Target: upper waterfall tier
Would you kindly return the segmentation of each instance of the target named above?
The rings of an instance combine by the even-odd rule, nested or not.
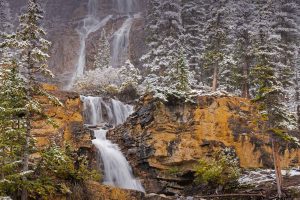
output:
[[[84,103],[84,114],[85,122],[86,124],[95,125],[101,125],[104,123],[108,123],[115,126],[116,125],[122,124],[129,116],[129,115],[133,113],[133,106],[124,104],[121,102],[117,100],[111,99],[107,101],[106,101],[101,97],[93,97],[89,96],[89,97],[82,96],[81,99]]]

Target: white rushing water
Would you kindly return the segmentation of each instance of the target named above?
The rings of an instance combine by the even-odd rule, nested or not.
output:
[[[115,186],[120,188],[131,189],[145,192],[144,189],[140,182],[141,181],[136,180],[132,174],[131,168],[128,162],[122,153],[117,145],[106,139],[106,130],[101,129],[94,131],[96,139],[93,140],[93,143],[100,152],[101,154],[101,158],[103,162],[104,166],[104,184]]]
[[[126,19],[118,30],[114,33],[113,37],[112,48],[112,66],[114,67],[118,67],[125,63],[125,62],[128,58],[129,41],[130,37],[130,33],[131,29],[134,19],[140,17],[140,15],[136,13],[137,8],[138,6],[136,1],[134,0],[114,0],[114,5],[116,5],[118,12],[119,15],[125,15]]]
[[[76,28],[79,35],[80,43],[79,54],[77,63],[75,67],[75,70],[67,86],[65,86],[65,89],[70,90],[73,86],[77,78],[83,75],[86,63],[86,41],[90,34],[96,31],[105,26],[107,22],[111,19],[112,15],[109,15],[104,18],[105,19],[99,20],[97,11],[98,5],[98,0],[89,0],[88,3],[88,13],[86,17],[84,18],[80,24],[80,27]]]
[[[111,65],[114,67],[118,67],[122,66],[128,58],[129,40],[131,27],[135,18],[140,17],[137,13],[138,7],[138,0],[113,0],[113,4],[115,12],[113,12],[101,20],[99,18],[99,13],[97,12],[99,8],[98,1],[100,0],[88,0],[88,12],[85,18],[81,21],[77,30],[79,37],[79,52],[78,59],[73,72],[68,83],[63,89],[71,90],[75,82],[79,77],[83,76],[85,70],[86,64],[86,42],[90,34],[97,31],[105,26],[109,20],[113,17],[122,19],[125,18],[120,28],[116,30],[112,36],[111,53]]]
[[[129,44],[129,40],[130,32],[134,17],[128,17],[124,22],[120,28],[115,32],[113,36],[112,49],[112,66],[114,67],[118,67],[127,57]]]
[[[135,12],[137,8],[137,4],[136,0],[114,0],[113,2],[117,10],[118,14],[124,14],[129,15],[127,14],[133,13]]]
[[[128,189],[136,190],[145,192],[141,182],[133,176],[131,167],[123,154],[117,144],[113,144],[111,141],[106,138],[107,131],[102,128],[98,128],[97,130],[94,130],[94,135],[96,139],[92,141],[95,146],[99,151],[104,168],[104,184],[111,185],[117,187]],[[122,102],[112,99],[106,101],[100,97],[86,97],[82,96],[81,99],[84,104],[84,111],[85,123],[90,125],[99,126],[103,126],[106,122],[114,126],[124,123],[129,116],[133,113],[133,107],[129,105],[123,104]]]
[[[133,107],[129,105],[123,104],[122,102],[112,99],[108,100],[110,101],[106,103],[102,97],[94,97],[90,96],[86,97],[81,95],[81,99],[84,103],[84,114],[85,122],[86,124],[95,125],[103,125],[104,123],[108,123],[115,126],[124,123],[125,121],[129,116],[129,115],[133,113]]]

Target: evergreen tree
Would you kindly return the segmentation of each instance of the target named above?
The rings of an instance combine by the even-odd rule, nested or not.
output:
[[[230,75],[232,87],[240,92],[242,97],[246,98],[250,98],[250,76],[249,78],[250,69],[253,65],[254,59],[254,47],[253,45],[254,41],[255,31],[253,22],[255,17],[255,6],[252,0],[247,0],[243,1],[235,1],[233,6],[234,12],[232,12],[233,18],[234,27],[233,29],[234,33],[233,33],[235,41],[234,42],[234,59],[236,62],[236,64],[232,66]]]
[[[210,4],[208,20],[207,24],[205,26],[205,31],[206,35],[205,48],[204,53],[202,57],[204,64],[204,68],[206,71],[205,76],[211,77],[212,86],[212,90],[216,91],[219,84],[219,79],[222,73],[226,68],[230,62],[232,62],[229,56],[228,52],[229,52],[228,48],[229,38],[229,29],[230,25],[228,19],[229,9],[227,0],[218,1],[214,0],[210,0]]]
[[[174,80],[170,75],[171,72],[176,65],[178,59],[181,55],[181,50],[184,49],[184,29],[182,24],[181,11],[181,6],[180,1],[167,0],[169,1],[154,1],[149,5],[153,6],[151,10],[152,12],[150,21],[148,27],[153,36],[148,39],[148,42],[150,49],[148,53],[142,57],[143,65],[149,69],[147,77],[146,77],[143,85],[147,88],[151,88],[152,92],[153,90],[159,98],[166,99],[166,94],[171,93],[174,91],[171,85],[176,83],[170,80]]]
[[[169,71],[167,78],[171,88],[173,89],[175,94],[178,93],[178,95],[179,95],[186,98],[191,91],[192,84],[194,83],[193,75],[191,71],[189,69],[184,55],[181,52],[181,56],[178,59],[175,65],[170,68]]]
[[[300,11],[300,7],[296,0],[282,0],[274,2],[276,7],[276,12],[274,20],[272,24],[275,34],[277,34],[280,39],[277,44],[279,57],[279,63],[278,67],[280,71],[281,75],[280,79],[286,79],[288,82],[285,84],[291,85],[295,83],[295,77],[298,47],[300,38],[300,32],[298,22],[299,24]],[[290,107],[293,107],[293,103],[295,100],[294,95],[295,97],[295,90],[291,90],[290,88],[287,88],[286,96],[286,100],[291,104]]]
[[[51,72],[48,70],[47,63],[48,56],[47,52],[50,44],[45,38],[44,40],[45,32],[40,26],[40,22],[43,17],[42,14],[43,12],[36,0],[28,0],[27,7],[27,12],[20,17],[20,23],[19,28],[16,34],[16,38],[18,46],[16,47],[21,57],[19,66],[25,81],[26,101],[25,109],[26,108],[25,116],[26,138],[23,151],[23,159],[22,164],[23,166],[22,173],[26,174],[29,170],[30,143],[33,139],[32,130],[32,121],[40,117],[46,117],[43,108],[42,104],[37,97],[39,96],[43,96],[60,106],[60,102],[54,97],[44,90],[38,79],[39,76],[53,76]],[[21,199],[24,200],[28,198],[27,187],[31,187],[26,182],[27,180],[25,175],[23,178],[23,189]]]
[[[207,15],[206,11],[209,6],[205,0],[184,0],[182,3],[182,20],[184,31],[184,47],[187,54],[187,62],[191,69],[195,72],[195,76],[198,81],[201,81],[202,67],[201,69],[200,56],[204,50],[205,34],[204,29]]]
[[[290,84],[289,68],[283,65],[281,57],[282,53],[282,49],[280,46],[281,38],[275,32],[271,25],[274,18],[272,18],[276,12],[276,5],[270,1],[258,1],[257,3],[259,15],[259,19],[257,23],[257,27],[256,49],[255,53],[256,59],[256,66],[251,71],[253,79],[254,88],[256,88],[256,96],[254,101],[259,103],[262,115],[267,119],[266,130],[270,134],[273,150],[274,166],[275,166],[277,186],[279,198],[282,196],[282,179],[279,155],[279,144],[283,144],[285,142],[296,142],[298,140],[288,134],[288,130],[294,127],[294,120],[288,111],[285,103],[286,89]]]
[[[98,48],[97,53],[94,57],[94,69],[99,68],[101,69],[109,67],[110,63],[110,57],[111,59],[110,50],[110,44],[105,31],[104,29],[101,33],[101,36],[98,44]]]
[[[25,126],[25,117],[26,94],[24,80],[19,76],[18,67],[18,61],[14,58],[16,54],[9,52],[9,48],[4,48],[4,55],[0,63],[0,86],[1,84],[0,93],[0,164],[0,196],[14,193],[18,190],[15,186],[19,184],[19,180],[23,178],[24,174],[20,172],[25,141],[25,135],[26,131]]]
[[[127,60],[125,63],[125,65],[121,67],[120,72],[119,72],[121,77],[120,77],[123,82],[123,85],[131,85],[135,87],[135,89],[138,85],[141,78],[139,69],[136,68],[130,61],[131,60]]]
[[[143,62],[143,66],[150,69],[149,71],[156,74],[163,74],[169,65],[172,65],[174,61],[179,57],[181,48],[183,45],[183,29],[181,15],[181,6],[179,0],[168,0],[166,1],[154,1],[150,3],[151,8],[149,9],[154,13],[150,13],[151,18],[147,28],[149,31],[148,41],[149,51],[141,58]]]

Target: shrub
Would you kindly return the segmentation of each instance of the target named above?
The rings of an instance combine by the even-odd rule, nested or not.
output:
[[[206,159],[200,159],[195,167],[195,180],[196,184],[209,184],[216,187],[221,186],[228,186],[236,184],[240,176],[241,171],[239,165],[238,159],[237,159],[233,150],[229,148],[225,148],[225,149],[218,151],[214,154],[212,158]]]

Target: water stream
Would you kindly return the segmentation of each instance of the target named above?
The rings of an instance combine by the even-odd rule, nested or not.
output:
[[[112,54],[111,65],[115,67],[120,67],[128,58],[129,39],[131,27],[134,19],[139,16],[136,13],[138,5],[136,0],[113,0],[113,5],[115,8],[116,12],[114,17],[119,18],[125,18],[120,28],[116,30],[112,37]],[[86,41],[91,33],[95,32],[100,29],[104,27],[107,23],[113,16],[113,12],[101,20],[99,18],[98,7],[99,9],[98,2],[100,0],[88,0],[88,12],[85,18],[81,21],[77,30],[79,37],[80,42],[79,53],[78,59],[76,65],[72,74],[70,80],[64,89],[71,90],[77,79],[83,75],[85,70],[86,64]]]
[[[66,90],[70,90],[73,86],[77,78],[78,78],[84,74],[84,70],[86,65],[86,41],[90,34],[96,31],[105,26],[107,22],[111,19],[112,15],[107,15],[104,19],[100,20],[98,16],[97,7],[98,9],[98,0],[89,0],[88,3],[88,13],[86,17],[81,21],[80,25],[77,29],[77,31],[79,35],[80,44],[78,60],[71,78],[69,82],[65,87]]]
[[[133,175],[132,170],[128,162],[123,154],[117,144],[113,144],[111,141],[106,138],[107,128],[105,128],[107,124],[114,126],[122,124],[130,115],[133,111],[133,107],[129,105],[124,104],[121,102],[113,99],[105,100],[100,97],[86,97],[82,96],[81,99],[84,105],[84,113],[85,123],[98,128],[94,130],[94,135],[96,139],[92,141],[95,146],[98,150],[104,167],[104,184],[122,188],[136,190],[144,192],[144,189],[140,181],[136,179]]]
[[[138,13],[137,12],[137,2],[134,0],[114,0],[114,4],[116,5],[118,12],[119,16],[124,15],[126,18],[120,28],[115,32],[113,36],[112,49],[112,56],[111,54],[112,59],[112,63],[111,63],[113,67],[120,67],[128,58],[129,41],[131,28],[133,23],[134,19],[140,17]]]
[[[132,24],[134,18],[130,16],[124,21],[124,22],[120,28],[114,33],[112,45],[112,65],[113,67],[117,67],[127,58],[129,43],[129,36]]]

